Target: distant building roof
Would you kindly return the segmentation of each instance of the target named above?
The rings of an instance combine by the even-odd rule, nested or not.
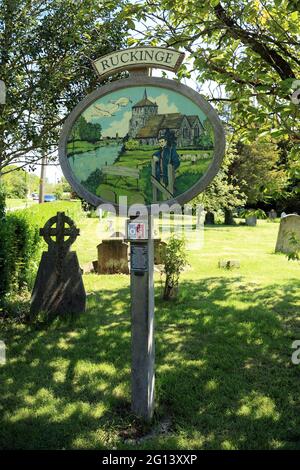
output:
[[[142,100],[138,101],[133,107],[133,108],[138,107],[152,106],[156,106],[157,108],[157,104],[156,103],[149,100],[147,96],[147,92],[145,88],[144,93]]]

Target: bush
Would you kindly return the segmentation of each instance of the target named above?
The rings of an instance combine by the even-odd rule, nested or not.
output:
[[[295,260],[300,261],[300,240],[295,232],[290,232],[290,234],[289,241],[291,246],[291,250],[287,255],[288,259],[291,260]]]
[[[7,214],[0,222],[0,297],[3,302],[5,296],[9,293],[19,292],[27,288],[32,289],[42,250],[45,249],[45,243],[39,235],[39,228],[43,226],[47,220],[58,212],[63,212],[77,222],[82,216],[81,204],[79,200],[75,202],[61,202],[49,203],[33,206],[27,209],[15,211]]]
[[[173,234],[170,238],[167,244],[163,254],[163,260],[165,275],[166,276],[163,297],[166,300],[177,297],[179,281],[180,274],[188,263],[185,245],[185,240],[178,238]]]
[[[80,199],[75,201],[59,201],[41,204],[37,204],[26,209],[17,211],[14,213],[24,213],[28,214],[32,221],[37,223],[41,228],[49,218],[56,215],[57,212],[63,212],[71,218],[76,222],[80,221],[83,215]]]
[[[130,139],[125,143],[125,149],[128,150],[136,150],[139,146],[139,142],[138,140]]]
[[[54,194],[56,197],[56,199],[61,200],[63,196],[63,189],[61,184],[57,184],[54,189]]]
[[[33,273],[36,267],[36,258],[39,253],[40,238],[38,225],[32,223],[28,215],[14,212],[16,213],[9,213],[0,223],[1,251],[1,263],[2,267],[0,275],[0,293],[3,301],[5,295],[9,292],[19,291],[28,286],[32,283]]]
[[[244,210],[240,211],[240,216],[246,218],[251,217],[255,217],[258,219],[266,219],[267,217],[266,213],[261,209],[242,209]]]

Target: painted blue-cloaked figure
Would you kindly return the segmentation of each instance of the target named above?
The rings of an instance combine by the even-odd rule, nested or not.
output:
[[[155,163],[155,173],[156,179],[162,183],[167,187],[169,183],[168,178],[168,166],[170,163],[173,167],[174,171],[180,166],[180,162],[178,153],[177,153],[175,145],[168,141],[166,137],[161,137],[158,142],[160,147],[158,151],[153,154],[153,158]]]

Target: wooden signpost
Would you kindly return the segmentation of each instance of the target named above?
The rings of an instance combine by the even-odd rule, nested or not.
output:
[[[141,218],[138,211],[128,220],[127,239],[130,243],[132,362],[132,411],[138,416],[150,421],[154,410],[154,291],[153,274],[154,252],[152,205],[163,203],[165,208],[176,204],[183,205],[204,190],[218,171],[224,154],[225,142],[223,127],[213,107],[197,92],[177,81],[149,76],[149,69],[154,68],[168,69],[176,73],[185,55],[172,49],[149,47],[139,47],[115,52],[94,61],[93,65],[100,80],[124,70],[130,71],[130,77],[103,85],[82,100],[66,119],[61,135],[59,147],[60,162],[64,175],[77,194],[94,206],[109,204],[118,211],[126,211],[116,198],[126,196],[131,204],[144,202],[147,216]]]
[[[153,218],[150,213],[145,221],[134,224],[129,220],[127,233],[130,241],[131,311],[131,347],[132,361],[131,376],[132,392],[131,401],[132,411],[138,416],[142,417],[147,420],[151,420],[154,409],[154,390],[155,378],[154,371],[155,355],[154,332],[154,281],[153,277],[154,269],[154,243],[152,231],[153,225]]]

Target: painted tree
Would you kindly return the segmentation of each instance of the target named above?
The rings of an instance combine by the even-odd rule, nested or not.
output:
[[[203,123],[203,131],[200,136],[197,143],[199,147],[205,150],[209,150],[213,149],[213,130],[208,119],[205,119]]]
[[[98,124],[89,123],[82,115],[78,120],[78,132],[80,140],[81,140],[94,143],[101,138],[101,125],[97,123]]]
[[[97,86],[97,78],[91,64],[91,60],[121,47],[128,25],[126,21],[116,18],[116,14],[120,9],[121,2],[117,0],[102,2],[94,0],[83,0],[79,2],[74,0],[0,0],[0,78],[6,83],[7,89],[6,105],[0,105],[0,175],[10,171],[9,165],[16,164],[23,166],[32,165],[40,160],[42,153],[54,156],[57,146],[59,131],[66,115],[83,97]]]

